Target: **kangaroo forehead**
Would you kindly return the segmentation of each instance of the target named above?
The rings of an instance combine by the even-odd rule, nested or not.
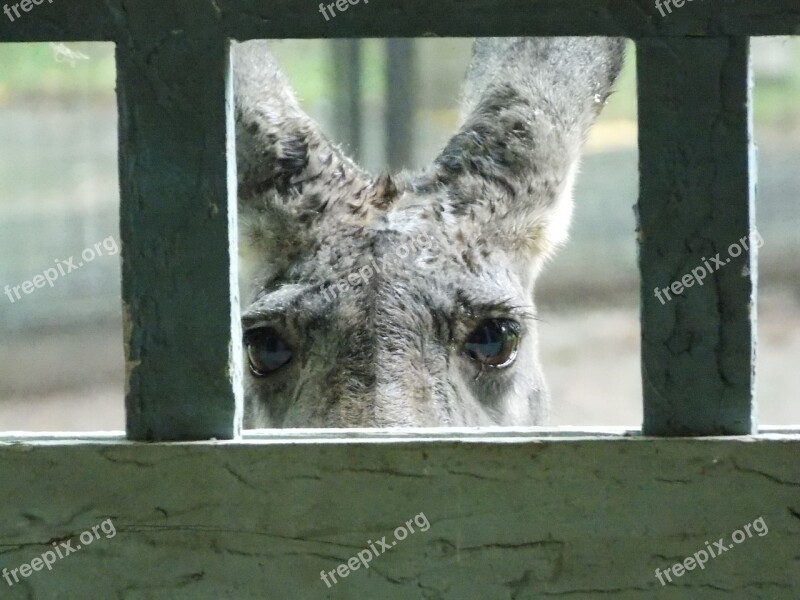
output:
[[[373,322],[381,315],[391,321],[403,321],[411,314],[418,316],[436,314],[458,319],[459,315],[500,316],[528,312],[530,302],[519,282],[507,268],[474,272],[459,265],[449,265],[432,260],[413,261],[409,257],[392,260],[384,254],[378,258],[363,256],[354,258],[346,265],[322,268],[319,261],[310,269],[295,273],[264,286],[253,303],[248,306],[243,316],[245,327],[270,321],[287,319],[304,328],[327,329],[326,325],[340,318],[363,324]],[[429,251],[421,249],[420,255]]]
[[[381,226],[359,226],[350,227],[320,235],[319,243],[312,255],[307,257],[306,261],[317,261],[322,266],[332,267],[338,270],[350,268],[356,264],[366,264],[374,260],[401,262],[423,258],[436,247],[439,251],[449,246],[442,232],[424,226],[400,228]]]

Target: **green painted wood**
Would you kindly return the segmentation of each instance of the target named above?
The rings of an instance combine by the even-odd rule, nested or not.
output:
[[[637,47],[639,110],[640,192],[638,207],[641,284],[642,363],[645,435],[705,435],[750,433],[755,428],[754,386],[756,266],[757,240],[754,236],[754,177],[749,176],[752,156],[748,39],[744,38],[639,40]]]
[[[114,41],[124,29],[126,15],[118,2],[106,2],[102,0],[84,0],[64,2],[55,1],[30,6],[30,10],[26,12],[19,8],[21,15],[18,19],[12,12],[13,21],[0,11],[0,42],[71,41]],[[9,10],[13,11],[13,6],[19,4],[20,0],[13,0],[10,4],[5,0],[2,6],[9,5]]]
[[[485,442],[494,441],[498,443],[525,442],[555,438],[571,441],[595,441],[603,439],[637,438],[658,441],[664,438],[642,438],[641,431],[622,427],[586,427],[580,428],[569,427],[518,427],[393,428],[389,429],[361,428],[313,428],[244,430],[239,439],[225,442],[218,441],[214,442],[219,448],[223,445],[238,445],[242,442],[252,443],[281,442],[306,444],[311,443],[363,443],[454,442]],[[116,443],[126,441],[125,431],[79,432],[40,432],[10,431],[0,434],[0,444],[9,443],[60,445]],[[782,426],[760,426],[758,433],[744,438],[752,442],[767,441],[778,441],[800,436],[800,427]],[[709,440],[729,440],[731,436],[709,436],[698,439]]]
[[[0,568],[14,569],[51,549],[50,539],[71,540],[74,550],[82,533],[110,518],[117,535],[100,538],[11,588],[0,578],[3,598],[258,599],[531,599],[546,598],[648,600],[796,599],[800,583],[800,435],[771,437],[714,439],[512,440],[507,443],[479,439],[391,444],[365,440],[345,444],[280,442],[144,444],[101,442],[93,444],[0,443],[0,502]],[[654,575],[724,537],[763,516],[767,529],[663,587]],[[390,546],[396,528],[422,512],[430,527],[416,532],[329,588],[319,578],[385,535]]]
[[[126,405],[128,437],[139,440],[232,438],[241,428],[241,357],[236,255],[228,250],[236,247],[236,181],[233,145],[232,88],[227,40],[190,31],[175,30],[147,19],[130,39],[117,45],[123,298],[127,370]]]
[[[499,3],[495,0],[387,0],[357,3],[327,22],[319,10],[319,0],[165,0],[161,2],[118,0],[55,0],[34,6],[13,22],[0,12],[0,41],[101,40],[118,40],[127,38],[131,25],[142,19],[166,21],[177,29],[193,21],[195,14],[214,10],[218,25],[233,38],[406,37],[429,35],[449,36],[536,35],[608,35],[638,38],[656,36],[787,35],[800,33],[800,0],[687,0],[683,6],[662,17],[653,0],[513,0]]]

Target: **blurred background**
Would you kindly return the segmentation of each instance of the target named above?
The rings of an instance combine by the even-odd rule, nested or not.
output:
[[[20,297],[4,291],[66,261],[111,236],[118,241],[117,143],[113,45],[100,43],[0,44],[0,292],[0,430],[91,430],[124,428],[122,331],[120,309],[119,256],[106,252],[53,282]],[[589,139],[575,194],[576,206],[570,242],[548,266],[537,287],[542,363],[553,395],[552,424],[639,426],[642,418],[634,206],[638,191],[635,54],[632,46],[618,87]],[[289,40],[274,43],[274,52],[286,70],[306,110],[319,121],[325,132],[368,168],[376,172],[422,166],[432,160],[458,125],[458,96],[470,53],[470,39],[369,40]],[[760,424],[800,424],[800,204],[796,195],[800,187],[800,39],[762,37],[752,42],[756,80],[754,109],[758,162],[757,223],[765,245],[760,249],[758,395]]]

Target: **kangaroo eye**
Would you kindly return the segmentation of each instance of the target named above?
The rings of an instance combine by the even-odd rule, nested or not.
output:
[[[293,351],[285,340],[270,326],[246,331],[244,338],[249,360],[250,370],[255,376],[262,377],[266,376],[286,365],[293,358]]]
[[[470,334],[465,343],[465,349],[470,358],[490,367],[503,368],[510,366],[516,357],[520,336],[520,324],[509,319],[491,319],[483,322]]]

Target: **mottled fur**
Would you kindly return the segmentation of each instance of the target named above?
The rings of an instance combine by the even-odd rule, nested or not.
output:
[[[476,40],[465,91],[463,124],[431,166],[420,172],[373,178],[344,156],[301,110],[286,81],[261,41],[235,46],[236,127],[239,186],[241,277],[244,327],[271,325],[293,346],[295,357],[287,366],[264,379],[246,375],[246,427],[355,427],[494,425],[536,425],[546,420],[548,396],[539,366],[533,288],[543,262],[566,237],[572,207],[571,191],[583,139],[609,94],[622,62],[623,41],[609,38],[514,38]],[[517,363],[506,369],[480,369],[461,349],[464,339],[483,318],[514,317],[523,327]],[[370,264],[382,264],[381,272],[331,297],[330,286]]]

